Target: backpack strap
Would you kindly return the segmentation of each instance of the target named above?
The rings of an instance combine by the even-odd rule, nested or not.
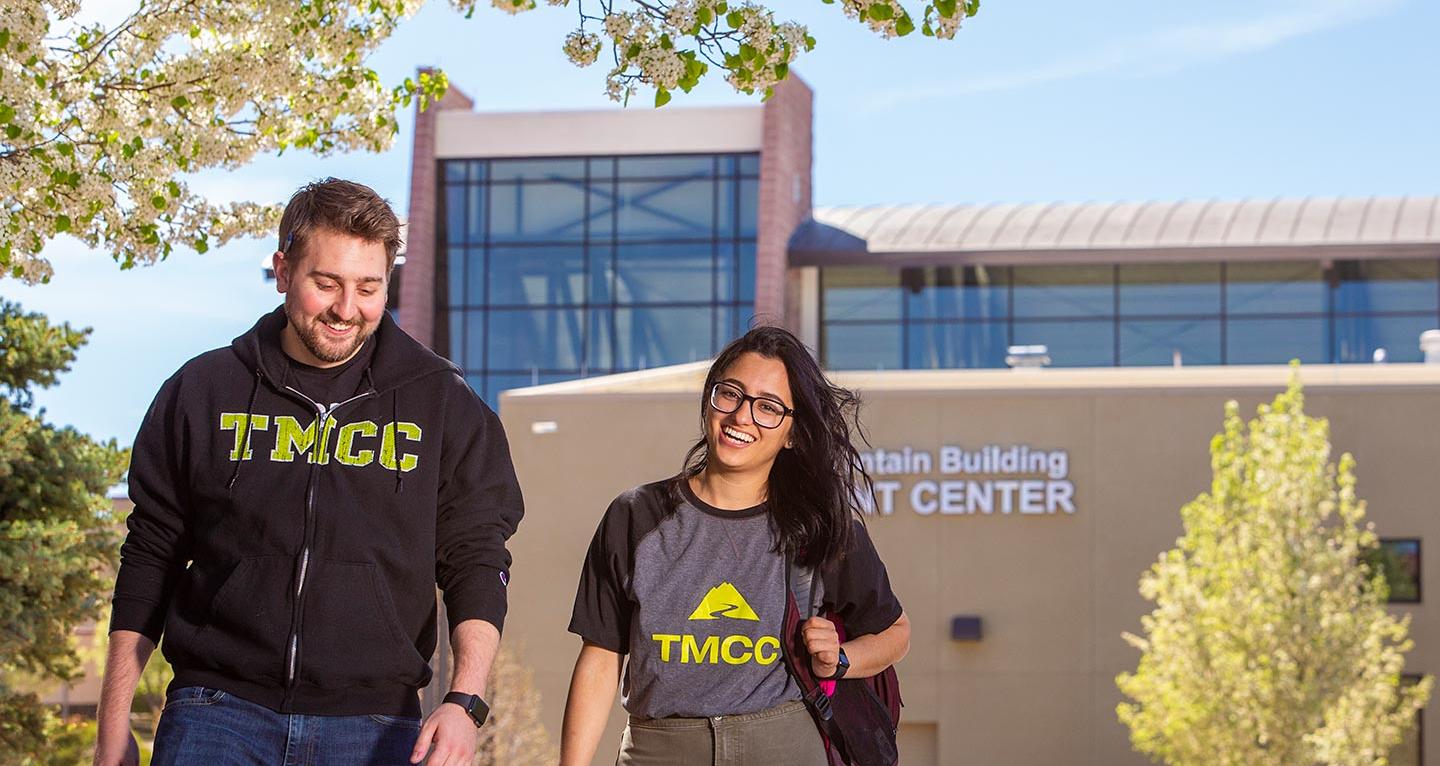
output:
[[[782,643],[782,653],[787,669],[797,685],[822,735],[842,752],[847,752],[843,732],[834,720],[830,695],[825,692],[810,666],[810,656],[804,642],[801,625],[815,613],[816,580],[814,570],[791,563],[787,568],[787,617],[785,621],[785,639]]]

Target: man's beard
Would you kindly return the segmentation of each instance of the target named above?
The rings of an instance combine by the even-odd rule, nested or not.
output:
[[[345,322],[335,319],[332,324],[353,326],[358,329],[351,340],[343,346],[338,346],[333,343],[327,343],[322,334],[323,330],[315,325],[326,321],[325,316],[318,317],[312,322],[306,322],[287,306],[286,310],[287,320],[306,349],[315,357],[327,363],[338,363],[349,359],[363,344],[374,331],[365,332],[363,320]]]

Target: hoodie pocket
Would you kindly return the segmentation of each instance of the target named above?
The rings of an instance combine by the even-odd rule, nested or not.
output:
[[[239,679],[281,681],[293,603],[291,588],[294,560],[290,555],[247,557],[234,566],[218,588],[212,590],[212,577],[197,571],[183,598],[199,608],[188,611],[203,615],[198,625],[189,627],[173,623],[166,629],[167,656],[182,666],[218,671]]]
[[[374,564],[322,560],[313,564],[304,599],[300,647],[299,680],[322,689],[395,685],[421,687],[430,680],[430,668],[400,625],[387,588],[383,587]]]

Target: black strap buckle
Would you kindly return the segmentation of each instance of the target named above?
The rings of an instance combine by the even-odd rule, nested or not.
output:
[[[828,722],[832,720],[833,714],[830,696],[825,693],[824,690],[817,685],[805,699],[812,707],[821,720]]]

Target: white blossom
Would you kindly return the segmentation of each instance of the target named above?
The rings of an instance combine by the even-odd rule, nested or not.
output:
[[[597,34],[576,30],[567,35],[564,45],[564,51],[568,59],[578,66],[585,67],[594,63],[598,57],[602,44]]]

